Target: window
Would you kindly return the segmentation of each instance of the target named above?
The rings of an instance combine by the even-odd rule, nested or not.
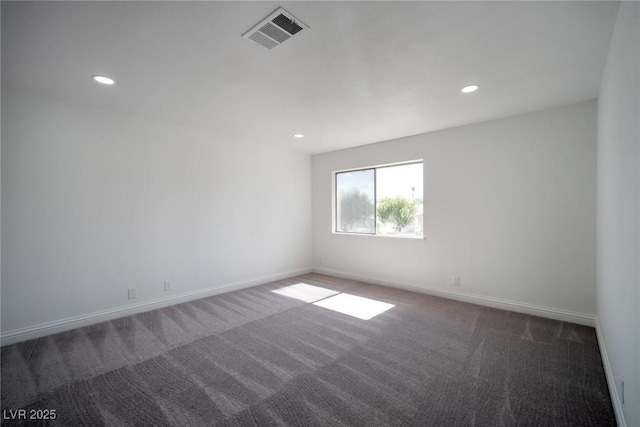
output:
[[[423,237],[423,165],[421,160],[408,163],[372,167],[363,169],[335,172],[335,203],[334,232],[341,233],[417,237]]]

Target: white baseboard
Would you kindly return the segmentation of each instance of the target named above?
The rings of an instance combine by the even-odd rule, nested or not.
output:
[[[312,271],[311,267],[273,275],[267,276],[245,281],[235,282],[201,290],[183,293],[178,295],[146,301],[122,307],[86,314],[9,331],[0,334],[0,345],[3,346],[49,335],[110,320],[156,309],[197,299],[247,288],[308,273]]]
[[[622,402],[616,385],[617,383],[611,367],[606,347],[599,320],[596,315],[595,323],[596,321],[596,333],[604,369],[607,382],[612,403],[617,423],[619,427],[627,427],[627,425],[622,406]]]
[[[544,317],[588,326],[595,327],[595,315],[577,312],[497,298],[457,291],[433,287],[421,284],[420,285],[379,279],[343,271],[334,270],[315,266],[313,272],[326,275],[350,279],[396,288],[447,298],[480,305]]]

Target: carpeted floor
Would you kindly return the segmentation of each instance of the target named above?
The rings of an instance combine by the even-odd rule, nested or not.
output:
[[[1,348],[1,389],[3,425],[110,426],[208,426],[215,425],[261,426],[281,425],[326,426],[613,426],[615,422],[594,329],[587,327],[314,274],[308,275],[203,299]],[[392,308],[366,321],[272,291],[302,283],[394,304]],[[54,409],[56,419],[47,422],[15,420],[19,409],[25,409],[26,416],[44,416]]]

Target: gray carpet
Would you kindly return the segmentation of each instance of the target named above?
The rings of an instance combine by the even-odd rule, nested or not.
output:
[[[312,274],[203,299],[8,346],[1,348],[1,389],[3,425],[106,426],[269,426],[273,425],[336,426],[613,426],[615,422],[594,329],[587,327],[351,281]],[[301,282],[396,305],[368,321],[277,294],[274,290]],[[56,409],[56,419],[47,422],[5,419],[16,410]]]

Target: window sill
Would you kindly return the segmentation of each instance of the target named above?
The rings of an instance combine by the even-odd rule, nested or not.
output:
[[[332,231],[332,235],[350,236],[363,237],[386,238],[397,239],[420,240],[426,240],[426,237],[422,235],[396,235],[376,234],[354,233],[349,233]]]

